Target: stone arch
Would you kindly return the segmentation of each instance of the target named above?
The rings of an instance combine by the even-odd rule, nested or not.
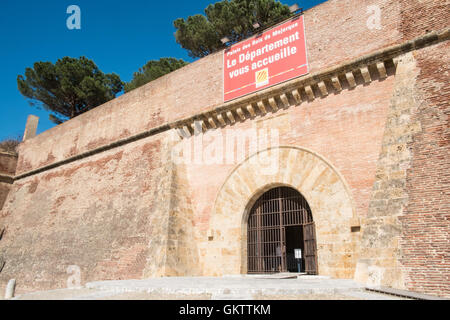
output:
[[[311,208],[314,220],[316,224],[319,274],[332,276],[340,278],[352,278],[356,264],[357,254],[355,240],[351,233],[351,225],[356,217],[356,213],[349,187],[340,173],[322,156],[308,149],[294,146],[279,146],[260,151],[247,158],[232,171],[218,192],[211,216],[209,233],[213,240],[208,242],[209,252],[214,258],[204,262],[204,270],[207,275],[233,274],[246,273],[246,245],[247,223],[249,212],[255,202],[265,191],[278,186],[287,186],[295,189],[304,196]],[[270,158],[278,169],[269,173],[262,164],[270,163]],[[220,273],[216,267],[221,266]]]

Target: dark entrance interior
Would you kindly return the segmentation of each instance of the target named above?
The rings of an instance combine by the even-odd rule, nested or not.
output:
[[[297,190],[287,187],[278,187],[268,191],[259,198],[251,209],[248,222],[247,248],[248,258],[248,273],[298,272],[298,261],[295,257],[295,249],[301,249],[301,271],[310,274],[317,274],[317,256],[316,251],[315,228],[310,208],[304,197]]]
[[[290,226],[285,228],[286,240],[286,248],[287,272],[298,272],[298,262],[295,258],[295,249],[300,249],[304,252],[303,237],[303,231],[301,226]],[[301,264],[301,271],[305,270],[303,258],[300,262]]]

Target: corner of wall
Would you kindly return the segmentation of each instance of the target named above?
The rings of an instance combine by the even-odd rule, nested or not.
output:
[[[414,134],[421,130],[420,123],[414,120],[413,114],[418,107],[414,97],[415,80],[418,74],[415,59],[412,52],[399,57],[395,78],[395,85],[388,112],[382,144],[378,160],[376,174],[368,210],[367,216],[361,219],[361,249],[355,273],[354,279],[369,286],[388,286],[400,289],[405,287],[404,275],[401,265],[401,251],[398,246],[402,232],[402,225],[400,219],[409,200],[406,181],[407,171],[411,166],[412,152],[408,146],[408,142],[412,140]]]

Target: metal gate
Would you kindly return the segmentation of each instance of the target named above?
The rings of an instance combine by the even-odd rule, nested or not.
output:
[[[292,254],[286,252],[286,227],[299,226],[301,231],[302,246],[304,265],[304,271],[310,274],[317,274],[317,255],[315,235],[315,228],[310,208],[304,197],[294,189],[287,187],[279,187],[270,190],[263,194],[256,202],[251,210],[248,221],[247,247],[248,261],[248,273],[267,273],[288,272],[288,265],[292,265]]]

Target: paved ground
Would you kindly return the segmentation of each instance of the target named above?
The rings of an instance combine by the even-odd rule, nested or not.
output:
[[[365,291],[364,287],[351,280],[333,279],[317,276],[305,276],[293,277],[291,273],[289,276],[243,276],[207,277],[178,277],[158,278],[142,280],[129,280],[103,281],[87,283],[83,288],[75,289],[62,289],[24,294],[14,298],[20,300],[101,300],[143,299],[160,300],[170,299],[179,300],[263,300],[267,299],[276,300],[328,300],[332,299],[341,300],[374,300],[401,299],[397,297]]]

